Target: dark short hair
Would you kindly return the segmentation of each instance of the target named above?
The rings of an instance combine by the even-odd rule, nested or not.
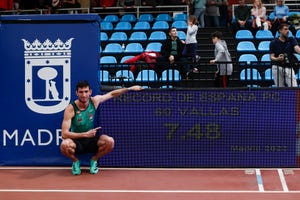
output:
[[[177,28],[175,27],[170,27],[169,30],[170,33],[172,29],[176,29],[177,31]]]
[[[281,23],[278,28],[278,30],[282,30],[284,27],[288,27],[288,24],[284,23]]]
[[[211,38],[216,38],[214,37],[221,39],[223,36],[222,32],[218,31],[215,32],[211,34]]]
[[[76,86],[76,92],[79,88],[83,88],[86,87],[90,88],[90,86],[89,82],[85,80],[82,80],[78,82]]]

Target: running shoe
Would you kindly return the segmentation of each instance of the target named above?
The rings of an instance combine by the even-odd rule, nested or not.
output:
[[[81,174],[80,165],[80,161],[78,160],[75,162],[73,162],[72,167],[72,173],[73,175],[77,175]]]
[[[97,161],[91,159],[90,162],[90,173],[93,174],[97,174],[99,170],[98,168],[98,164]]]

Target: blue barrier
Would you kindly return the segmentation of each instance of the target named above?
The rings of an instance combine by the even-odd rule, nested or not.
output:
[[[101,132],[108,134],[115,138],[116,146],[113,152],[101,159],[101,166],[124,167],[296,167],[296,122],[298,91],[290,89],[282,90],[263,89],[251,90],[234,89],[232,90],[149,90],[137,93],[130,92],[118,98],[108,101],[99,108],[96,123],[102,127]],[[100,31],[98,15],[47,15],[43,16],[0,16],[0,53],[2,81],[0,104],[2,105],[2,111],[0,127],[1,134],[0,141],[0,165],[65,165],[69,166],[71,161],[60,154],[59,147],[61,140],[61,123],[64,109],[75,96],[75,85],[78,80],[85,79],[90,81],[95,94],[99,85],[97,80],[99,40]]]
[[[112,135],[116,141],[116,149],[111,154],[104,158],[102,163],[107,166],[148,167],[279,167],[296,167],[296,109],[295,102],[296,90],[230,90],[152,91],[140,93],[130,93],[109,102],[100,110],[99,120],[103,132]]]

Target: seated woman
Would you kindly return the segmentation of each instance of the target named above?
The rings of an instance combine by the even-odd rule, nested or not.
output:
[[[253,7],[251,10],[251,16],[253,17],[252,26],[252,27],[254,30],[259,29],[269,30],[271,26],[271,23],[267,20],[266,13],[266,8],[263,4],[261,0],[254,0]]]

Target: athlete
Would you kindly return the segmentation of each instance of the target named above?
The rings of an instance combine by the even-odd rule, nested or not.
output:
[[[76,94],[78,98],[66,107],[62,124],[62,136],[63,140],[60,147],[62,154],[69,158],[73,161],[72,170],[73,175],[77,175],[81,174],[80,161],[77,157],[78,154],[90,153],[94,153],[90,161],[90,174],[97,174],[99,170],[97,161],[103,156],[111,152],[114,147],[114,139],[107,135],[99,135],[95,133],[102,127],[94,127],[94,118],[97,107],[102,103],[112,98],[117,97],[129,91],[139,91],[144,89],[140,86],[136,85],[128,88],[123,88],[114,90],[103,95],[98,95],[91,97],[92,92],[90,85],[87,81],[79,81],[76,86]]]

